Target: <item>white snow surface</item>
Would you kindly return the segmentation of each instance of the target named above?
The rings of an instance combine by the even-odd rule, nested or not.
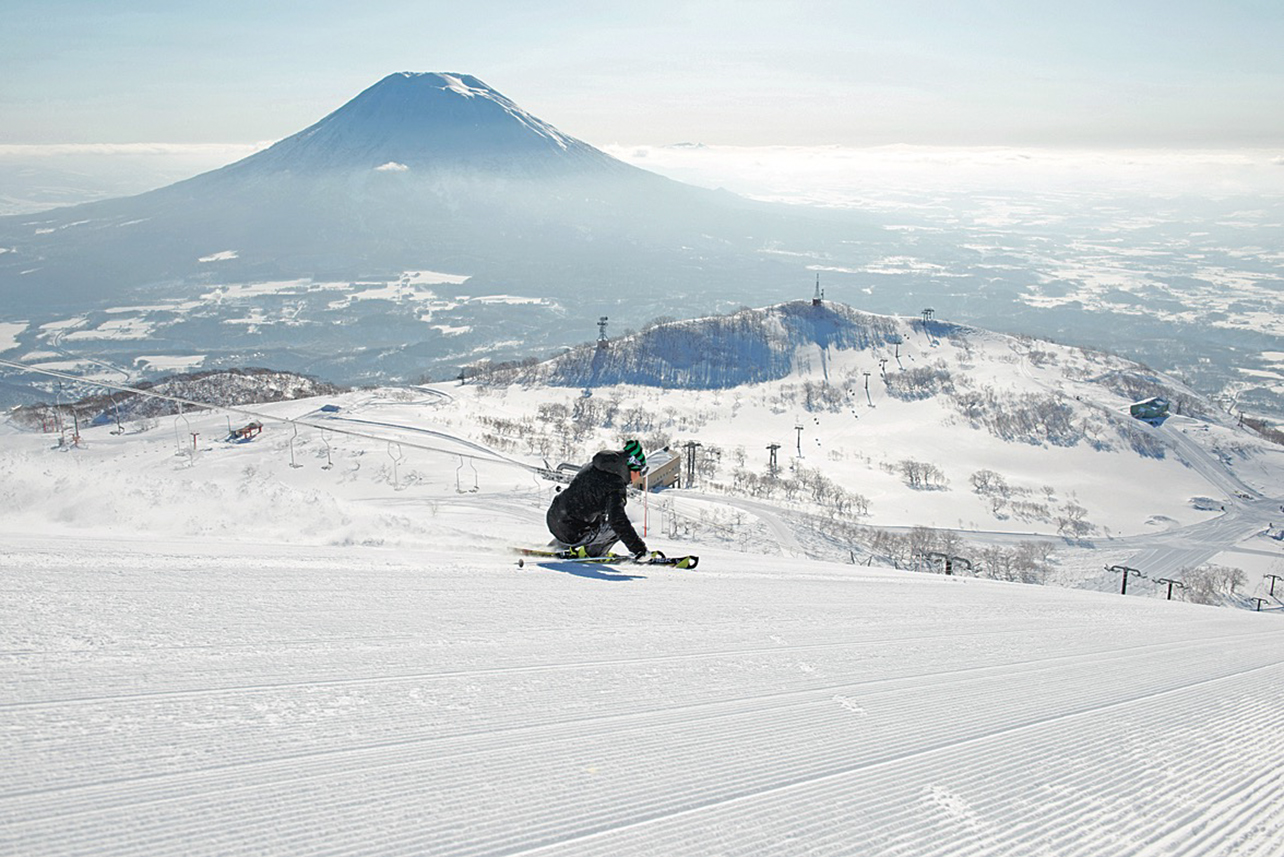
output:
[[[200,257],[198,261],[204,263],[220,261],[229,261],[239,258],[239,252],[235,250],[224,250],[206,256]]]
[[[530,404],[454,384],[256,406],[268,427],[250,444],[220,439],[247,415],[206,411],[135,426],[82,428],[80,447],[55,449],[48,434],[0,434],[0,759],[0,853],[20,855],[991,855],[1277,855],[1284,852],[1284,626],[1279,615],[1058,587],[1021,585],[813,560],[799,556],[789,514],[682,490],[629,504],[651,547],[702,556],[697,570],[530,561],[520,566],[509,546],[544,544],[543,512],[555,487],[531,471],[532,457],[496,450],[464,428],[480,408],[498,415]],[[1208,550],[1278,551],[1278,543],[1255,535],[1245,500],[1216,531],[1198,516],[1174,522],[1173,539]],[[691,542],[667,518],[700,507],[763,520],[738,540]],[[1162,550],[1166,534],[1141,534],[1130,550]]]
[[[25,322],[0,322],[0,352],[11,350],[19,347],[18,335],[28,330],[29,324]]]

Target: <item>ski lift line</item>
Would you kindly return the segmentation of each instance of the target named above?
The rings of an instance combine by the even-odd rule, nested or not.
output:
[[[440,450],[475,460],[485,457],[498,462],[514,464],[525,467],[524,463],[512,459],[484,445],[442,432],[414,426],[405,426],[394,423],[343,416],[330,416],[325,418],[328,422],[337,421],[367,425],[433,436],[456,442],[461,446],[475,450],[478,454],[461,453],[453,450]]]
[[[219,410],[273,423],[331,431],[336,434],[379,442],[389,442],[389,437],[298,419],[275,416],[247,408],[200,402],[98,379],[88,379],[55,370],[27,366],[0,358],[0,366],[18,370],[139,395],[205,410]],[[478,460],[484,459],[522,468],[534,474],[538,473],[540,468],[494,454],[484,455],[471,454],[404,440],[397,440],[403,446],[422,451],[462,456],[469,459]]]

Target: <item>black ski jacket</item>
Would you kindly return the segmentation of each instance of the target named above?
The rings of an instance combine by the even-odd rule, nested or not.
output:
[[[560,541],[569,545],[578,543],[599,529],[604,518],[632,554],[646,551],[646,545],[636,532],[625,511],[629,481],[628,459],[622,452],[605,450],[596,454],[590,463],[581,468],[568,486],[554,497],[546,516],[547,523],[551,533]]]

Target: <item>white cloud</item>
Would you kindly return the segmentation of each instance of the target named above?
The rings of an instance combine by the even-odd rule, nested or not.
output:
[[[1276,149],[1061,149],[1026,147],[948,147],[900,145],[871,147],[819,146],[775,146],[753,147],[684,144],[674,146],[616,145],[604,147],[613,157],[676,179],[765,199],[837,206],[867,206],[876,200],[943,192],[998,191],[1092,192],[1096,190],[1160,192],[1284,192],[1284,175],[1269,167],[1284,164]]]
[[[0,158],[27,158],[69,156],[144,156],[222,158],[233,160],[245,157],[269,146],[271,142],[253,143],[212,143],[204,144],[148,143],[22,144],[0,144]]]
[[[406,172],[410,170],[410,167],[404,164],[392,161],[375,168],[376,171],[389,172]]]

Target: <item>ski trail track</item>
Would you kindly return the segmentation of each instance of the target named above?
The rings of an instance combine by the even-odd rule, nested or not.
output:
[[[21,855],[320,855],[673,855],[752,854],[1275,855],[1284,852],[1284,710],[1284,629],[1275,617],[1095,594],[720,553],[705,556],[710,571],[648,570],[644,579],[611,584],[471,555],[404,556],[366,549],[282,558],[204,556],[138,546],[103,569],[95,549],[17,550],[0,559],[0,752],[7,764],[0,792],[0,852]]]

